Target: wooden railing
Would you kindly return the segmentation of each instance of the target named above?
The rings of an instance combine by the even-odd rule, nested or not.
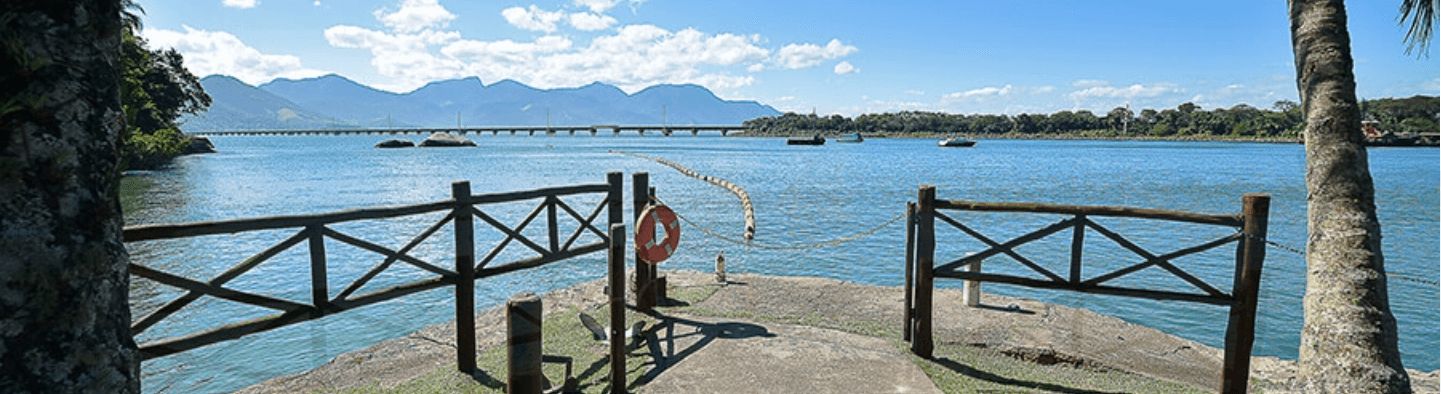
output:
[[[456,291],[457,359],[459,370],[470,374],[476,369],[474,284],[476,280],[608,250],[610,256],[623,255],[625,238],[622,205],[622,173],[611,172],[606,183],[549,188],[518,192],[472,195],[469,182],[454,182],[451,200],[407,206],[354,210],[320,214],[270,217],[212,222],[134,226],[124,229],[125,243],[293,228],[294,234],[208,280],[196,280],[133,262],[129,266],[132,275],[184,290],[183,294],[132,323],[132,335],[137,336],[197,300],[207,296],[275,310],[275,314],[179,337],[154,340],[138,345],[143,359],[152,359],[301,322],[435,288],[454,286]],[[310,301],[296,301],[227,288],[225,284],[303,242],[309,244]],[[396,250],[335,230],[336,223],[405,217],[444,211],[449,213]],[[326,238],[382,255],[383,259],[332,297],[327,273]],[[408,253],[448,225],[453,228],[455,251],[453,268],[425,261]],[[366,284],[399,262],[428,272],[428,277],[367,293],[357,294]],[[481,208],[488,205],[539,200],[538,206],[518,224],[509,227]],[[504,234],[504,238],[476,262],[474,224],[476,218]],[[602,194],[605,198],[585,215],[562,200],[564,196]],[[546,226],[544,239],[537,241],[526,235],[525,229],[543,215]],[[510,261],[497,261],[503,250],[518,243],[531,253],[509,253],[522,256]],[[563,239],[558,219],[563,214],[573,218],[576,226]],[[577,241],[588,233],[599,237],[599,241],[578,245]],[[603,211],[607,214],[608,225],[594,225]],[[623,314],[620,323],[612,330],[624,330]],[[612,277],[623,277],[624,273],[611,270]]]
[[[1269,195],[1245,194],[1241,213],[1237,215],[1212,215],[1138,208],[1016,203],[988,203],[937,199],[935,186],[921,185],[917,202],[907,206],[910,213],[907,227],[904,338],[912,343],[912,352],[927,359],[933,356],[933,294],[935,278],[966,279],[968,304],[975,307],[976,291],[979,282],[995,282],[1031,287],[1164,300],[1195,302],[1229,307],[1230,315],[1226,333],[1221,393],[1246,393],[1254,332],[1257,297],[1265,252],[1264,245],[1269,207]],[[1094,221],[1090,217],[1120,217],[1232,227],[1239,231],[1214,240],[1162,254],[1153,253]],[[998,242],[945,214],[944,210],[1027,213],[1071,215],[1067,219],[1004,242]],[[1214,249],[1236,242],[1235,267],[1231,292],[1227,293],[1187,272],[1175,259]],[[1082,276],[1083,248],[1087,228],[1141,257],[1142,262],[1087,278]],[[1054,272],[1016,252],[1019,246],[1062,232],[1070,228],[1072,239],[1068,272]],[[935,262],[936,239],[935,223],[938,219],[986,245],[985,249],[937,266]],[[1107,284],[1114,280],[1150,267],[1157,267],[1191,285],[1195,291],[1127,287]],[[981,261],[1004,254],[1035,274],[1026,276],[979,272]]]

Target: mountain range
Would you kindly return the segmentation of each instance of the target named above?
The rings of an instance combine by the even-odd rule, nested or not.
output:
[[[372,88],[337,75],[296,80],[280,79],[254,87],[230,76],[214,75],[201,79],[202,86],[213,99],[208,111],[183,119],[182,129],[189,131],[292,129],[339,129],[395,127],[508,126],[578,126],[602,124],[637,125],[735,125],[756,117],[781,115],[775,108],[752,101],[722,100],[707,89],[696,85],[656,85],[629,95],[613,85],[596,83],[576,88],[538,89],[508,79],[486,86],[476,77],[434,82],[408,93],[392,93]]]

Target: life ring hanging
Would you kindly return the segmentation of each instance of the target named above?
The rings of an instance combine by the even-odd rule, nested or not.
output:
[[[678,245],[680,237],[680,226],[676,214],[665,205],[649,205],[642,212],[637,221],[635,237],[635,246],[638,256],[642,260],[652,264],[661,262],[673,255]],[[656,239],[656,226],[661,226],[664,232],[661,239]]]

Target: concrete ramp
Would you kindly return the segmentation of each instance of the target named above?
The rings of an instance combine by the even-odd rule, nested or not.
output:
[[[657,364],[650,382],[644,386],[644,393],[941,393],[924,373],[889,340],[813,327],[681,315],[646,330],[646,340],[636,352],[649,352]]]

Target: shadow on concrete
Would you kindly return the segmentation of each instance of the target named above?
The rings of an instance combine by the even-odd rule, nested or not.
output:
[[[1040,390],[1044,392],[1072,394],[1126,394],[1122,392],[1116,392],[1089,390],[1062,386],[1054,384],[1034,382],[1010,378],[983,371],[970,367],[948,358],[937,358],[930,360],[941,366],[968,377],[997,384],[1017,387],[1019,391],[1029,392],[1033,390]]]
[[[709,323],[654,313],[648,315],[661,321],[643,332],[646,354],[652,359],[653,367],[633,383],[629,389],[635,389],[653,380],[668,369],[687,357],[702,349],[716,339],[743,339],[757,337],[769,338],[777,336],[760,325],[736,322]],[[694,342],[677,351],[677,340],[685,340],[692,337],[697,337]],[[677,325],[682,326],[678,331]]]

